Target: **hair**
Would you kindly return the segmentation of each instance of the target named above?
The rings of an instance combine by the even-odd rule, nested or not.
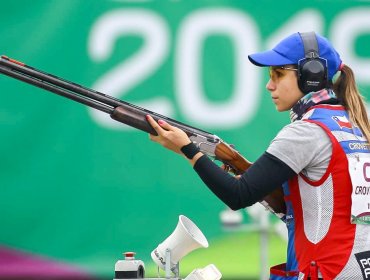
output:
[[[345,108],[348,112],[351,121],[360,128],[369,143],[370,141],[370,125],[365,105],[364,98],[359,91],[356,84],[354,74],[351,68],[347,65],[342,66],[341,73],[338,78],[333,85],[333,89],[337,96],[339,101]]]

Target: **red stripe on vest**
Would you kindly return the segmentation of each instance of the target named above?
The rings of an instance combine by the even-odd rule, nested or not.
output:
[[[350,223],[351,198],[352,186],[348,168],[348,161],[345,153],[336,139],[328,128],[321,123],[310,120],[310,122],[315,123],[324,129],[332,143],[332,156],[326,174],[319,181],[313,182],[304,177],[300,174],[289,181],[290,194],[295,218],[295,246],[299,269],[308,277],[310,273],[310,264],[314,261],[319,269],[324,279],[332,279],[339,274],[346,264],[350,256],[354,242],[356,226]],[[307,238],[304,231],[302,203],[299,190],[298,181],[298,176],[314,186],[319,186],[317,182],[321,183],[331,174],[333,183],[333,214],[330,226],[326,235],[321,241],[316,244],[311,243]]]

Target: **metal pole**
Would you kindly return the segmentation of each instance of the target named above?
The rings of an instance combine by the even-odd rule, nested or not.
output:
[[[265,210],[260,216],[260,230],[259,228],[260,234],[260,280],[264,280],[268,279],[269,275],[268,270],[269,264],[268,264],[269,234],[269,213]]]

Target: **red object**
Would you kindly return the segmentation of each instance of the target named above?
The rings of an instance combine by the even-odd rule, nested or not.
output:
[[[23,66],[25,66],[25,64],[21,62],[14,59],[12,59],[4,55],[3,55],[0,57],[9,61],[17,64]]]
[[[135,257],[133,256],[137,253],[133,252],[126,252],[124,253],[125,257]]]

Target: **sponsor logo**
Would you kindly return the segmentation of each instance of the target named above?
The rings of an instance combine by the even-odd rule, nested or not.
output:
[[[162,258],[157,250],[156,248],[154,252],[155,255],[162,264],[162,265],[166,265],[166,263],[164,259],[163,260],[163,256]]]
[[[286,215],[286,221],[285,222],[288,227],[293,221],[294,223],[294,218],[292,214]]]
[[[363,279],[370,279],[370,251],[364,251],[366,252],[362,252],[355,254],[355,256],[360,267],[361,271],[363,275]]]
[[[369,144],[367,143],[349,143],[349,148],[352,150],[369,150]]]
[[[356,216],[352,215],[351,216],[351,222],[354,223],[359,224],[370,225],[370,212],[365,212]]]
[[[351,129],[352,127],[351,123],[349,121],[346,116],[332,116],[332,119],[337,123],[340,128],[346,128]]]
[[[319,81],[315,81],[307,80],[306,83],[308,86],[318,86],[319,85]]]

